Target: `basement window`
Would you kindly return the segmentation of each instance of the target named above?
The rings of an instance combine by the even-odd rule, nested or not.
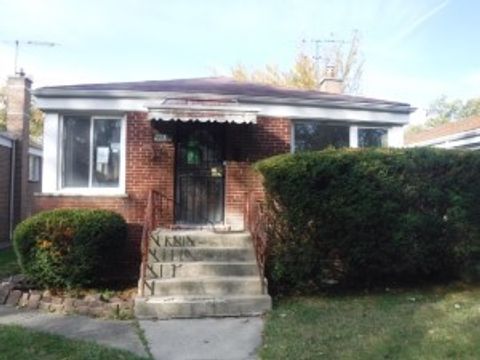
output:
[[[120,189],[122,180],[122,163],[124,155],[123,122],[121,118],[113,117],[63,116],[62,141],[61,187],[68,189],[89,189],[93,188],[112,189]]]

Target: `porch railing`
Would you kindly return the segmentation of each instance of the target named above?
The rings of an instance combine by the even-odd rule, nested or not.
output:
[[[139,290],[141,298],[145,295],[145,286],[147,286],[146,278],[146,274],[148,263],[149,241],[152,231],[156,228],[157,224],[157,214],[158,204],[161,209],[161,200],[160,193],[154,190],[150,190],[148,195],[146,208],[145,209],[144,221],[143,225],[141,243],[141,263],[139,285]]]
[[[265,273],[265,265],[267,253],[268,241],[268,228],[271,222],[269,217],[266,211],[265,202],[252,191],[245,194],[245,199],[244,222],[247,229],[251,234],[255,252],[257,264],[259,269],[260,275],[262,279],[262,284]]]

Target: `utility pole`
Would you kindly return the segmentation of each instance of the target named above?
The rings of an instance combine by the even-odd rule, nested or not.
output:
[[[37,46],[52,47],[60,45],[58,43],[42,41],[25,41],[15,40],[13,41],[1,41],[4,43],[13,44],[15,48],[14,61],[14,74],[17,75],[23,74],[23,70],[18,71],[18,61],[20,50],[20,46]]]

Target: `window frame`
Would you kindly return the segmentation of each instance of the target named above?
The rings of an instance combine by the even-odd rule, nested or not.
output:
[[[57,190],[59,194],[76,195],[125,195],[126,159],[126,116],[117,114],[105,115],[95,115],[80,113],[69,113],[60,115],[60,120],[58,138],[58,150],[57,179]],[[97,187],[93,186],[93,169],[94,133],[94,121],[104,119],[119,120],[121,125],[120,136],[120,158],[119,183],[117,187]],[[90,125],[89,132],[89,164],[88,187],[63,187],[64,165],[64,145],[63,140],[65,128],[64,127],[64,118],[69,117],[88,117]]]
[[[356,130],[357,136],[357,142],[356,147],[359,148],[372,148],[370,147],[360,147],[359,142],[359,130],[364,129],[375,129],[384,130],[387,132],[385,133],[387,145],[386,147],[388,147],[390,146],[389,141],[389,128],[384,126],[358,126],[356,128],[358,129]],[[376,147],[379,148],[383,148],[381,145],[380,147]]]
[[[39,183],[41,180],[41,168],[42,166],[41,161],[42,157],[41,156],[29,153],[28,158],[28,181],[31,183]],[[32,173],[32,172],[32,167],[34,171],[34,173]],[[32,160],[33,164],[32,166],[31,162]]]
[[[295,124],[307,123],[312,122],[319,122],[328,125],[345,126],[349,131],[349,148],[359,148],[358,138],[359,129],[382,129],[386,130],[387,142],[387,147],[390,147],[390,140],[389,135],[391,128],[387,126],[381,125],[365,125],[356,123],[352,123],[337,121],[330,119],[292,119],[291,124],[291,141],[290,152],[294,153],[297,151],[295,142],[296,144]]]

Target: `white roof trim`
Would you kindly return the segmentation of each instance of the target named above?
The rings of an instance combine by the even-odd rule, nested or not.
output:
[[[454,141],[459,140],[466,138],[472,138],[480,135],[480,129],[474,129],[466,131],[455,133],[427,140],[412,143],[408,144],[408,147],[427,146],[437,146]]]
[[[240,124],[251,123],[255,124],[257,120],[258,109],[247,109],[243,107],[231,106],[221,106],[185,105],[162,105],[155,108],[150,108],[148,118],[151,120],[162,121],[191,121],[208,122],[231,123],[236,123]]]
[[[308,106],[335,107],[351,109],[363,109],[390,112],[410,113],[416,110],[409,105],[410,104],[378,99],[379,102],[372,103],[368,100],[376,100],[353,96],[339,99],[343,95],[327,94],[322,98],[303,98],[283,96],[279,97],[263,95],[257,95],[221,94],[206,92],[202,92],[156,91],[111,90],[84,90],[45,88],[34,90],[34,94],[39,100],[47,98],[101,98],[146,99],[172,98],[189,97],[194,96],[198,98],[224,97],[234,99],[240,103],[282,104],[286,104],[294,106]]]
[[[29,147],[29,155],[32,155],[42,157],[43,155],[43,151],[37,148],[33,147]]]
[[[12,140],[7,138],[3,136],[0,136],[0,146],[9,147],[7,148],[12,148],[13,145],[12,144],[13,141]]]

